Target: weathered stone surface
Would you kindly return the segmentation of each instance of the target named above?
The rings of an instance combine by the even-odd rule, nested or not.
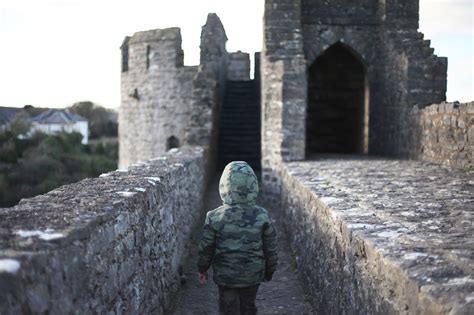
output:
[[[228,57],[227,70],[227,80],[242,81],[250,80],[250,56],[248,53],[244,53],[239,51],[233,53],[229,53]]]
[[[224,93],[226,79],[228,54],[225,48],[227,37],[221,21],[216,14],[209,14],[206,23],[203,27],[201,34],[201,50],[199,71],[193,83],[192,113],[191,118],[186,127],[186,143],[193,145],[207,146],[212,150],[216,150],[217,137],[218,115]],[[215,156],[214,152],[211,156]]]
[[[450,172],[436,165],[410,161],[387,160],[372,158],[348,157],[342,158],[328,157],[316,161],[294,162],[282,165],[282,206],[286,214],[286,223],[291,234],[291,245],[297,256],[297,263],[307,280],[306,284],[318,313],[395,314],[472,314],[474,310],[474,229],[472,224],[474,217],[474,172]]]
[[[169,303],[171,294],[179,288],[182,259],[188,252],[189,240],[202,216],[202,203],[206,180],[206,162],[204,149],[198,147],[174,150],[147,163],[131,167],[127,170],[111,172],[95,179],[89,179],[53,190],[47,194],[22,201],[18,206],[0,210],[0,314],[35,313],[66,314],[106,313],[163,314]]]
[[[435,163],[451,168],[456,168],[466,170],[474,169],[474,102],[461,104],[457,103],[448,103],[434,104],[424,108],[414,107],[411,119],[412,125],[410,132],[412,139],[410,148],[412,158],[419,159]]]

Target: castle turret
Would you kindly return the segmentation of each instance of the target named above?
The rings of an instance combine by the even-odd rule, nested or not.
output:
[[[192,94],[192,80],[197,71],[197,67],[183,67],[183,51],[181,47],[181,36],[179,28],[167,28],[134,33],[133,37],[126,37],[121,48],[122,56],[121,105],[119,115],[119,136],[120,140],[119,165],[123,167],[158,156],[171,148],[179,146],[184,139],[185,127],[189,119]]]

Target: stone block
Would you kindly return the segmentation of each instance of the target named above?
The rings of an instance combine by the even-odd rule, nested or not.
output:
[[[474,115],[474,102],[469,102],[471,103],[466,103],[465,105],[467,114],[472,115]]]
[[[446,103],[444,104],[445,106],[445,113],[450,114],[452,114],[454,110],[454,103]]]
[[[474,145],[474,126],[470,126],[467,132],[468,144],[470,147],[471,145],[471,150],[472,152],[472,148]]]

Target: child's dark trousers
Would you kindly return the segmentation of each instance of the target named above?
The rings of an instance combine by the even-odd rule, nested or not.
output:
[[[231,288],[219,286],[219,313],[222,315],[254,315],[257,313],[257,309],[255,303],[256,298],[259,285],[249,287],[241,288]]]

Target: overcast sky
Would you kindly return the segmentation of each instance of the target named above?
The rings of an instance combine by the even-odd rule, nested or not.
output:
[[[36,106],[63,107],[82,100],[90,100],[107,107],[118,107],[120,103],[120,54],[119,47],[124,37],[137,31],[176,26],[182,28],[183,46],[185,53],[185,64],[194,65],[199,63],[199,40],[201,28],[209,12],[217,13],[224,25],[229,40],[227,44],[228,51],[240,50],[252,53],[261,50],[262,34],[263,0],[25,0],[0,0],[0,106],[22,106],[29,104]],[[473,0],[420,0],[420,30],[430,39],[437,55],[448,57],[448,100],[474,101],[473,75],[474,69]]]

